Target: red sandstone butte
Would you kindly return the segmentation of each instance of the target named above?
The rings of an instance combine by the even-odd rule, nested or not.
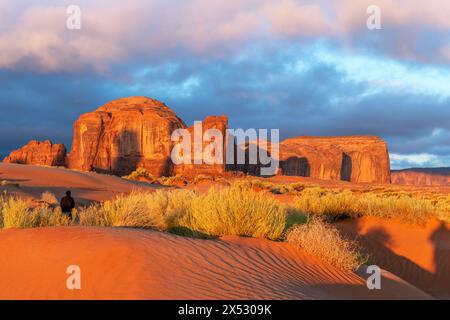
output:
[[[126,175],[140,167],[146,168],[150,173],[156,176],[167,176],[177,173],[188,175],[193,175],[201,173],[224,173],[223,165],[213,166],[195,165],[189,166],[181,165],[175,168],[171,160],[171,153],[174,143],[171,139],[172,132],[177,129],[186,129],[186,125],[170,108],[160,101],[144,97],[131,97],[111,101],[93,112],[81,115],[74,125],[74,131],[72,148],[69,159],[69,168],[83,170],[93,170],[99,172],[105,172],[120,175]],[[211,116],[206,118],[203,124],[203,131],[210,128],[216,128],[224,133],[227,126],[227,120],[226,116],[216,117]],[[192,132],[193,128],[188,129]]]
[[[390,183],[390,163],[388,151],[386,143],[378,137],[370,136],[345,136],[343,137],[300,137],[288,139],[280,143],[280,167],[284,175],[295,176],[302,176],[328,180],[341,180],[362,183]]]
[[[2,162],[9,163],[25,164],[36,165],[59,166],[64,166],[66,158],[66,147],[62,144],[53,144],[50,140],[40,141],[31,140],[24,146],[19,149],[12,151],[9,156],[7,156]]]
[[[111,101],[93,112],[81,115],[74,125],[73,143],[68,162],[69,168],[89,171],[106,172],[124,176],[139,167],[144,167],[157,176],[170,175],[170,155],[173,144],[171,140],[171,135],[174,130],[180,128],[185,128],[184,122],[168,107],[162,102],[144,97],[131,97]]]

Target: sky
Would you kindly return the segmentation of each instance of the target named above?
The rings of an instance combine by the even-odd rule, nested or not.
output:
[[[0,0],[0,157],[34,139],[63,143],[70,148],[72,136],[72,124],[80,114],[94,110],[110,100],[130,96],[147,96],[163,101],[189,124],[208,115],[228,115],[230,128],[279,128],[281,138],[306,135],[379,135],[388,143],[392,168],[450,166],[450,1],[434,0],[239,0],[154,0],[28,1]],[[71,5],[79,6],[81,14],[81,28],[72,30],[67,27],[67,19],[73,17],[66,10]],[[371,4],[380,8],[381,29],[369,29],[366,24],[372,13],[366,11]]]

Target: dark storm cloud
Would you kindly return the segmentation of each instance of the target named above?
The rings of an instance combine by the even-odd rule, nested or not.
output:
[[[372,85],[367,81],[354,81],[348,74],[352,70],[346,70],[332,62],[321,60],[314,52],[296,47],[276,52],[251,48],[243,51],[241,56],[230,59],[215,59],[211,61],[189,58],[170,61],[154,65],[138,65],[128,64],[117,69],[131,70],[126,74],[114,70],[109,76],[101,76],[95,73],[77,74],[45,74],[5,71],[0,72],[0,78],[3,84],[0,93],[0,98],[3,103],[1,110],[0,142],[2,155],[32,139],[50,139],[70,145],[72,124],[81,113],[91,111],[110,100],[123,96],[146,95],[164,101],[189,123],[212,114],[227,114],[230,119],[230,125],[235,128],[280,128],[282,138],[301,135],[379,135],[388,141],[391,152],[402,154],[427,153],[444,156],[449,152],[448,125],[447,121],[450,117],[449,99],[430,95],[391,90],[371,91]]]

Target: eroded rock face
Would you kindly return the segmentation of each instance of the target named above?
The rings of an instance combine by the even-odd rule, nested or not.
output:
[[[386,143],[377,137],[365,136],[354,136],[352,137],[301,137],[288,139],[280,143],[280,168],[284,175],[309,177],[327,180],[341,180],[354,182],[373,183],[390,183],[390,165],[389,156]]]
[[[194,136],[194,127],[187,128],[185,124],[168,106],[156,100],[144,97],[132,97],[115,100],[106,104],[95,111],[83,115],[74,123],[74,134],[72,148],[68,162],[71,169],[90,170],[121,175],[126,175],[140,167],[146,168],[153,176],[167,176],[177,174],[182,174],[188,176],[199,174],[214,174],[223,173],[224,165],[173,165],[171,158],[172,149],[175,143],[171,139],[172,132],[177,129],[187,129]],[[227,116],[216,117],[212,116],[206,118],[202,123],[202,135],[205,130],[214,128],[224,134],[227,127]]]
[[[84,114],[75,122],[72,148],[68,163],[70,168],[125,175],[130,173],[139,167],[143,167],[156,176],[169,175],[171,168],[170,154],[173,144],[171,137],[173,130],[186,127],[184,123],[171,109],[161,102],[144,97],[132,97],[111,101],[93,112]]]
[[[392,182],[394,184],[408,185],[421,186],[450,186],[450,168],[411,168],[413,169],[397,170],[391,172]]]
[[[21,148],[13,151],[2,161],[8,163],[26,164],[35,165],[60,166],[65,166],[66,162],[66,147],[62,144],[53,144],[50,140],[40,141],[33,140]]]
[[[214,176],[224,173],[225,169],[225,148],[223,148],[222,154],[217,154],[218,157],[222,159],[222,164],[211,164],[205,163],[204,159],[208,156],[212,159],[216,156],[215,151],[220,148],[214,148],[208,149],[208,146],[215,140],[212,137],[207,139],[204,136],[205,132],[210,129],[215,129],[223,137],[222,141],[215,141],[220,145],[224,146],[225,144],[226,131],[228,127],[228,118],[224,115],[221,116],[209,116],[205,118],[197,128],[198,132],[201,132],[201,136],[205,138],[200,145],[201,145],[201,154],[197,153],[202,160],[203,164],[196,164],[194,163],[196,156],[194,144],[194,137],[195,125],[188,128],[188,130],[192,138],[191,153],[192,164],[187,164],[175,165],[173,170],[174,174],[180,174],[184,176],[189,177],[201,174]]]

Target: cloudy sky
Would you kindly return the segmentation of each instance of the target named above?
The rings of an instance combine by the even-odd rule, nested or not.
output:
[[[277,0],[151,0],[31,1],[0,0],[0,153],[1,157],[32,139],[49,139],[71,146],[72,124],[81,113],[93,110],[110,100],[131,95],[149,96],[165,102],[189,124],[211,114],[227,114],[232,128],[279,128],[282,138],[303,135],[379,135],[388,142],[393,168],[437,166],[450,166],[450,1],[436,0]],[[382,30],[369,30],[366,25],[368,7],[372,3],[381,9]],[[81,30],[71,30],[66,27],[68,5],[78,5],[81,10]]]

